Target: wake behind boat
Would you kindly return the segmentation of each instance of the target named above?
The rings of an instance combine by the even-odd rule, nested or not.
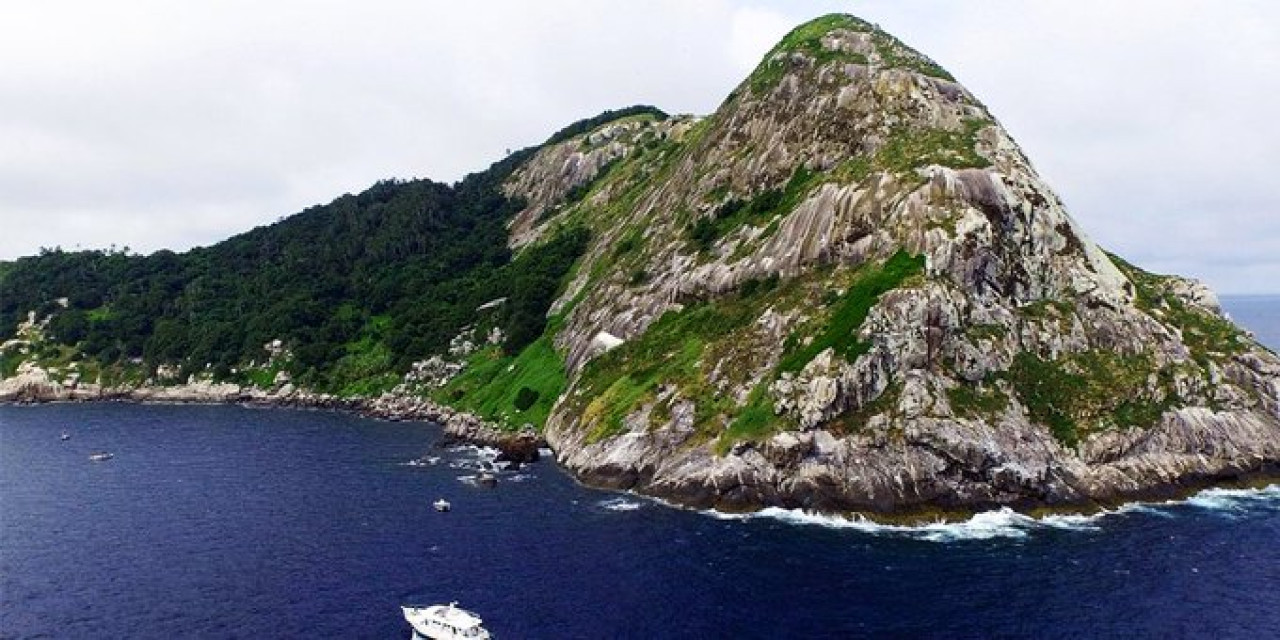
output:
[[[492,637],[481,625],[482,619],[473,612],[457,607],[457,602],[446,605],[419,606],[415,605],[402,605],[403,615],[413,629],[412,640],[488,640]]]

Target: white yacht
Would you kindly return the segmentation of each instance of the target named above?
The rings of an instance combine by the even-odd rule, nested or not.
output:
[[[413,629],[413,640],[489,640],[492,636],[481,626],[482,620],[474,613],[457,607],[457,602],[446,605],[432,605],[428,606],[402,605],[403,614]]]

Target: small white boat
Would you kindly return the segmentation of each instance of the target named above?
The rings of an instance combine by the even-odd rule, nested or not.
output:
[[[60,438],[61,441],[67,441],[71,439],[71,435],[67,432],[65,431],[61,433]]]
[[[457,602],[446,605],[419,606],[415,605],[402,605],[403,616],[413,629],[413,640],[488,640],[492,637],[482,626],[482,619],[474,613],[457,607]]]
[[[482,486],[491,487],[496,486],[497,482],[497,478],[496,475],[488,471],[481,471],[475,478],[476,483]]]
[[[94,452],[88,455],[90,461],[100,462],[101,461],[106,461],[111,459],[115,456],[109,452]]]
[[[445,512],[450,511],[451,505],[446,499],[440,498],[433,502],[432,505],[435,510],[439,512]]]

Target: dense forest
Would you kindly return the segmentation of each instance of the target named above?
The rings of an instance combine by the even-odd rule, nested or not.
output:
[[[546,312],[589,238],[585,228],[563,229],[548,240],[513,256],[507,245],[506,222],[525,204],[504,196],[499,187],[539,146],[517,152],[453,185],[424,180],[388,180],[219,243],[184,253],[161,251],[143,257],[120,251],[65,251],[51,248],[0,266],[0,337],[12,336],[29,311],[52,317],[47,338],[97,363],[141,362],[148,371],[161,363],[178,365],[182,376],[208,370],[221,379],[236,379],[240,367],[267,359],[264,345],[279,338],[292,354],[286,368],[300,383],[315,389],[351,393],[374,392],[392,385],[415,361],[444,350],[464,326],[498,327],[504,335],[503,350],[513,355],[544,333]],[[564,140],[616,118],[642,113],[664,118],[666,114],[652,107],[638,106],[604,113],[572,124],[551,137],[545,145]],[[485,312],[477,308],[501,297],[507,301]]]

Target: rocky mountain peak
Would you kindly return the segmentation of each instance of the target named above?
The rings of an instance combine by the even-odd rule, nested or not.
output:
[[[1197,438],[1219,428],[1277,429],[1274,357],[1229,326],[1200,286],[1120,265],[1089,239],[996,119],[940,66],[869,23],[836,14],[801,25],[784,38],[712,116],[613,125],[592,134],[611,140],[609,170],[577,177],[585,197],[557,205],[528,229],[542,235],[573,224],[589,226],[596,238],[570,286],[553,310],[564,317],[554,342],[567,356],[571,384],[548,421],[547,434],[565,464],[597,482],[640,489],[699,504],[782,504],[842,509],[884,509],[886,505],[1063,502],[1103,499],[1146,485],[1144,474],[1215,474],[1223,465],[1198,459]],[[566,166],[565,155],[599,149],[590,135],[542,151],[509,182],[513,195],[537,195],[527,185]],[[1187,333],[1211,335],[1224,343],[1211,347]],[[1258,445],[1274,455],[1280,440]],[[1168,445],[1147,450],[1151,437]]]

